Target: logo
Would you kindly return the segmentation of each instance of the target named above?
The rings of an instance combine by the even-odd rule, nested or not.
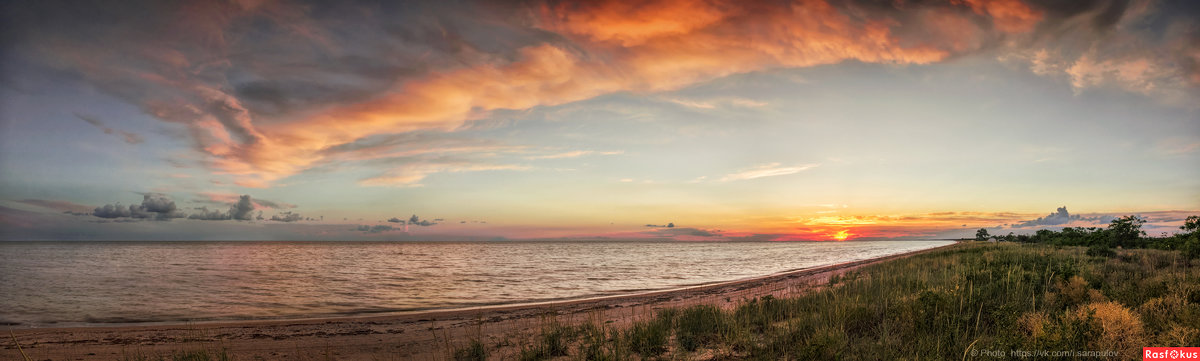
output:
[[[1180,361],[1189,360],[1200,361],[1200,347],[1143,347],[1143,360],[1161,360]]]

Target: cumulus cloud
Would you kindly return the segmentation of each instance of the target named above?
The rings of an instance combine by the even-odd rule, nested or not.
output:
[[[92,215],[102,218],[113,218],[130,217],[131,213],[130,209],[121,205],[119,202],[115,204],[108,204],[98,207],[93,210]]]
[[[1077,221],[1082,221],[1096,223],[1106,223],[1116,218],[1110,215],[1097,215],[1085,217],[1085,216],[1070,214],[1065,206],[1057,208],[1055,212],[1051,213],[1044,217],[1039,217],[1037,219],[1014,223],[1010,225],[1013,228],[1035,227],[1044,226],[1057,226],[1066,224]]]
[[[1065,206],[1057,208],[1055,212],[1044,217],[1040,217],[1037,219],[1023,222],[1013,225],[1019,227],[1042,226],[1048,226],[1065,224],[1070,222],[1073,220],[1077,220],[1081,217],[1077,215],[1070,215]]]
[[[393,227],[389,225],[360,225],[353,230],[360,231],[366,233],[379,233],[395,231],[400,231],[400,229]]]
[[[255,215],[253,212],[256,208],[250,195],[242,195],[238,197],[237,201],[230,205],[228,210],[223,212],[219,210],[209,210],[207,206],[196,208],[200,212],[191,214],[188,218],[198,220],[242,220],[247,221],[255,219]],[[261,218],[261,212],[257,215]]]
[[[986,49],[1020,51],[1032,48],[1057,48],[1062,41],[1104,39],[1137,9],[1126,1],[1098,0],[1035,2],[1012,0],[913,1],[905,2],[807,0],[794,2],[763,1],[606,0],[579,2],[536,0],[505,7],[485,2],[426,3],[420,12],[354,2],[323,4],[318,12],[303,2],[222,2],[196,1],[130,4],[31,2],[5,7],[4,28],[11,52],[59,71],[69,72],[158,119],[183,127],[203,165],[234,177],[237,185],[258,188],[334,160],[330,149],[377,136],[400,133],[455,131],[498,110],[553,106],[620,92],[652,93],[674,90],[729,75],[781,68],[809,67],[851,61],[897,65],[934,63]],[[1142,79],[1168,79],[1164,74],[1188,74],[1178,79],[1200,79],[1194,33],[1184,30],[1158,40],[1155,48],[1137,54],[1169,54],[1170,63],[1149,57],[1143,64],[1135,56],[1110,60],[1107,52],[1067,59],[1073,83],[1090,86],[1115,79],[1136,92],[1179,87]],[[432,173],[522,168],[518,165],[494,164],[445,165],[417,162],[362,181],[366,185],[417,185]],[[342,14],[377,14],[347,21]]]
[[[197,220],[227,220],[231,219],[228,212],[223,212],[219,210],[210,210],[206,206],[197,208],[198,213],[193,213],[187,218]]]
[[[300,221],[306,219],[299,214],[290,211],[286,211],[278,214],[274,215],[270,218],[271,221],[292,222]]]
[[[160,193],[144,193],[142,204],[135,204],[124,207],[120,203],[114,204],[109,204],[95,208],[92,212],[93,216],[110,219],[121,218],[133,218],[142,219],[165,220],[187,217],[187,215],[177,209],[175,202],[165,195]]]
[[[233,205],[230,210],[230,215],[232,219],[239,220],[251,220],[251,213],[255,208],[249,195],[243,195],[239,198],[238,202]]]
[[[674,223],[669,223],[665,225],[658,225],[650,224],[646,224],[645,227],[664,228],[673,228],[675,227]]]
[[[400,219],[397,217],[393,217],[389,219],[388,218],[387,222],[394,223],[405,223],[405,220]]]
[[[407,224],[410,225],[421,226],[426,227],[436,225],[438,224],[437,221],[431,221],[427,219],[423,220],[416,215],[413,215],[408,219]]]

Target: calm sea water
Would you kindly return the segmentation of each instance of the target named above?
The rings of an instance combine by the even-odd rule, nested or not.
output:
[[[945,241],[855,242],[769,242],[741,243],[647,242],[468,242],[459,243],[313,242],[0,242],[0,323],[33,327],[91,324],[226,320],[331,316],[446,308],[615,294],[730,280],[929,248],[950,243]]]

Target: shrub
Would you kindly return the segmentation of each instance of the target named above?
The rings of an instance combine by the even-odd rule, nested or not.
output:
[[[1096,244],[1091,246],[1090,246],[1086,252],[1086,254],[1090,256],[1111,258],[1116,256],[1116,252],[1106,244]]]
[[[1200,258],[1200,235],[1198,231],[1197,233],[1193,233],[1185,240],[1180,248],[1182,252],[1183,256],[1190,260]]]
[[[1027,312],[1018,318],[1017,322],[1021,329],[1030,340],[1041,338],[1046,334],[1045,327],[1049,321],[1045,313],[1038,311],[1030,311],[1032,312]]]
[[[1173,325],[1170,329],[1161,336],[1155,346],[1174,347],[1182,347],[1200,344],[1200,330],[1190,327],[1179,325]]]
[[[1061,293],[1064,297],[1067,305],[1073,305],[1082,303],[1088,299],[1089,288],[1087,282],[1081,277],[1076,275],[1071,277],[1062,287]]]
[[[1096,341],[1095,347],[1113,347],[1123,355],[1137,355],[1144,342],[1143,337],[1143,323],[1136,315],[1127,308],[1119,303],[1110,301],[1111,302],[1092,303],[1082,307],[1077,311],[1081,316],[1091,314],[1093,325],[1098,325],[1101,332],[1100,338]]]

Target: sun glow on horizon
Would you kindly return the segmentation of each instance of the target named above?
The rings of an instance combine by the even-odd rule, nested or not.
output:
[[[840,230],[832,236],[835,240],[840,241],[844,241],[848,239],[851,235],[848,231],[849,230]]]

